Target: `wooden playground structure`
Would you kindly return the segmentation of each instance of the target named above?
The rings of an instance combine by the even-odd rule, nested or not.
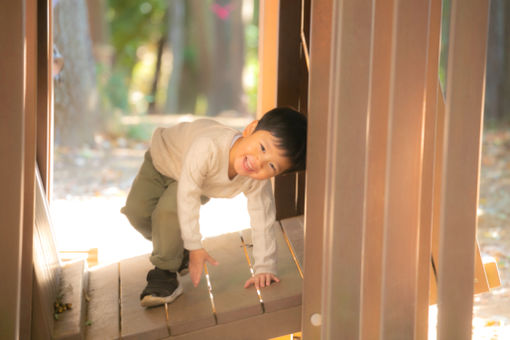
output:
[[[476,233],[489,1],[475,0],[451,0],[446,85],[440,86],[439,75],[442,0],[274,0],[260,2],[260,67],[259,112],[281,105],[291,105],[309,115],[307,171],[275,179],[281,283],[266,291],[244,290],[239,283],[249,269],[249,233],[224,235],[203,242],[212,255],[228,263],[228,268],[209,268],[209,282],[202,280],[199,289],[189,290],[172,305],[145,310],[138,305],[138,292],[149,262],[144,257],[130,259],[89,272],[83,260],[64,266],[58,257],[52,238],[47,203],[51,185],[52,125],[52,47],[51,0],[4,1],[0,5],[0,44],[2,52],[0,87],[2,123],[0,127],[2,207],[3,225],[0,229],[0,256],[4,277],[0,302],[2,338],[9,339],[128,339],[266,339],[301,330],[304,340],[333,339],[428,339],[428,304],[438,304],[437,340],[471,339],[473,294],[489,290],[492,284],[481,260]],[[65,293],[75,307],[56,322],[53,317],[53,305],[63,285],[74,287]]]

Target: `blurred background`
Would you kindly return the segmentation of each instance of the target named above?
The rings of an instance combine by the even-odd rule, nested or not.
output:
[[[131,183],[141,164],[154,128],[205,117],[211,118],[238,129],[244,128],[255,116],[257,101],[258,71],[258,42],[259,0],[53,0],[53,31],[55,67],[54,86],[54,176],[51,208],[56,230],[57,246],[67,256],[84,252],[92,254],[90,264],[111,262],[151,250],[150,244],[134,231],[119,210],[123,205]],[[232,200],[213,200],[201,209],[201,223],[205,236],[249,227],[245,199],[242,195]],[[215,213],[220,214],[221,221],[210,216]]]

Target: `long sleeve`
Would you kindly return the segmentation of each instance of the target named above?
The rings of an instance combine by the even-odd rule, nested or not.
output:
[[[216,156],[215,149],[208,139],[199,139],[193,143],[184,158],[182,166],[180,179],[178,183],[177,197],[178,199],[178,211],[181,233],[184,243],[184,247],[189,250],[193,250],[202,248],[201,240],[202,236],[200,232],[199,221],[200,201],[200,197],[202,193],[202,186],[212,162],[214,162]]]
[[[255,187],[245,193],[247,197],[248,205],[248,209],[252,231],[254,266],[255,274],[264,273],[271,273],[276,274],[276,245],[274,229],[275,215],[275,208],[273,192],[270,180],[266,180],[258,183]]]

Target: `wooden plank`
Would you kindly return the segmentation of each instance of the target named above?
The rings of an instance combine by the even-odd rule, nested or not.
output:
[[[239,233],[237,232],[203,240],[203,244],[208,253],[219,262],[218,266],[209,265],[208,269],[215,305],[218,324],[225,323],[245,318],[262,313],[262,308],[255,288],[251,287],[248,289],[244,288],[245,281],[250,278],[251,273],[243,250]]]
[[[263,314],[231,322],[226,324],[222,324],[178,336],[172,336],[164,340],[194,340],[198,339],[217,340],[237,339],[248,340],[255,340],[266,339],[282,335],[293,333],[301,329],[300,319],[301,317],[301,307],[297,306],[291,308]]]
[[[86,329],[86,334],[85,339],[120,339],[119,310],[119,263],[114,263],[103,267],[90,270],[89,275],[89,292],[88,290],[89,299],[87,315],[87,322],[89,325]]]
[[[451,11],[446,94],[444,159],[439,251],[438,286],[438,339],[470,339],[472,332],[473,285],[476,233],[481,143],[486,56],[486,47],[488,27],[488,2],[472,0],[461,1],[453,0]]]
[[[146,284],[146,276],[148,271],[153,268],[148,259],[148,254],[124,260],[120,262],[120,283],[121,287],[120,302],[121,324],[121,335],[122,339],[158,339],[169,336],[169,334],[166,322],[165,311],[163,307],[159,307],[146,309],[141,307],[139,297]]]
[[[300,215],[292,218],[281,220],[281,225],[289,241],[290,241],[291,249],[295,256],[302,271],[303,266],[304,248],[304,215]]]
[[[170,330],[170,335],[177,335],[190,332],[199,329],[212,326],[216,324],[213,313],[205,276],[202,277],[198,287],[193,287],[189,274],[179,278],[184,291],[183,295],[168,305],[168,326]]]
[[[269,287],[265,287],[260,290],[264,306],[265,312],[269,313],[277,310],[289,308],[301,305],[302,289],[302,280],[293,259],[282,233],[279,222],[275,222],[274,228],[277,245],[277,276],[281,281],[278,283],[274,283]],[[242,234],[246,244],[252,244],[251,230],[244,230]],[[248,250],[253,263],[252,250],[251,246]]]
[[[84,319],[86,311],[84,294],[88,289],[88,273],[86,267],[86,259],[80,259],[80,260],[64,264],[62,268],[62,281],[60,294],[62,303],[70,303],[72,307],[71,309],[59,314],[58,320],[54,322],[53,335],[52,339],[59,340],[79,340],[84,338]]]
[[[325,152],[308,152],[307,154],[307,169],[306,192],[308,197],[305,201],[305,227],[305,245],[304,274],[307,278],[303,283],[303,305],[302,322],[303,338],[308,339],[320,339],[320,324],[311,324],[310,316],[320,314],[322,305],[322,251],[325,191],[325,174],[327,167]],[[311,2],[310,54],[308,135],[307,150],[326,150],[327,142],[323,132],[327,130],[328,114],[331,54],[332,14],[333,0],[328,0]]]

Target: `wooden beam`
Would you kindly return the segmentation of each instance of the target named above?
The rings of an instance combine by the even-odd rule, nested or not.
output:
[[[333,27],[331,67],[331,82],[326,139],[326,179],[323,246],[322,318],[323,322],[321,339],[336,339],[340,333],[344,339],[358,339],[361,320],[361,298],[364,214],[368,112],[369,106],[370,63],[371,57],[373,2],[369,0],[357,1],[335,1],[333,7]]]
[[[488,30],[488,2],[472,0],[459,1],[453,0],[451,9],[450,30],[448,57],[445,122],[444,159],[439,251],[438,296],[438,339],[470,339],[472,330],[474,256],[477,216],[482,124],[487,34]]]
[[[17,339],[20,335],[20,316],[21,272],[23,210],[24,155],[25,83],[25,29],[24,25],[25,15],[25,6],[23,1],[3,1],[0,5],[0,45],[3,51],[0,66],[0,99],[2,103],[0,110],[0,153],[2,157],[0,164],[0,182],[3,193],[0,198],[0,204],[2,208],[2,228],[0,228],[0,258],[2,262],[2,275],[8,280],[3,280],[0,298],[0,328],[5,339]]]

